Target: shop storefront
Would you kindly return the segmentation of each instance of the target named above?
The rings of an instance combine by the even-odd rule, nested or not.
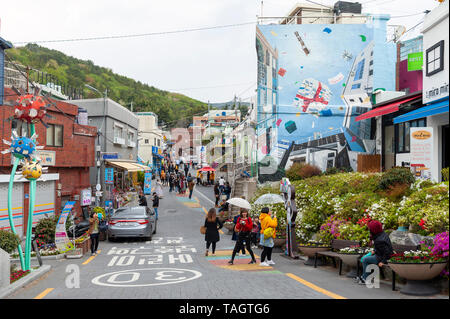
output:
[[[142,187],[138,180],[138,172],[152,171],[150,167],[133,161],[121,160],[105,160],[105,169],[104,192],[103,196],[105,201],[105,207],[107,203],[112,203],[113,207],[117,208],[122,206],[135,198]]]
[[[152,164],[153,171],[154,173],[159,175],[161,173],[162,161],[164,158],[162,155],[162,149],[158,147],[154,146],[152,146],[152,160],[153,166]]]

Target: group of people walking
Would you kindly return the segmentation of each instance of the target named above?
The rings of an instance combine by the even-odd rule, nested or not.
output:
[[[263,249],[260,266],[269,266],[275,264],[272,260],[272,250],[274,245],[275,229],[278,223],[276,217],[272,217],[272,213],[268,207],[264,207],[259,216],[252,219],[249,215],[248,210],[241,208],[239,213],[234,220],[235,225],[232,239],[237,241],[228,264],[233,265],[235,257],[238,252],[245,254],[246,249],[252,258],[249,264],[254,264],[257,262],[252,248],[256,248],[258,243]],[[216,244],[220,239],[219,231],[223,226],[222,222],[216,217],[216,208],[211,208],[205,220],[204,226],[206,230],[205,233],[206,249],[205,256],[208,256],[210,247],[212,247],[212,255],[215,256]]]

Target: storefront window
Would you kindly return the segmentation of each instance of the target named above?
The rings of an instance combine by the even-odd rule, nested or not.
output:
[[[397,152],[400,153],[406,152],[410,152],[410,128],[413,127],[425,127],[426,125],[426,119],[421,119],[417,120],[401,123],[396,126],[397,134]]]
[[[47,146],[51,146],[62,147],[63,145],[63,126],[61,125],[48,124],[48,127],[46,131],[46,144]]]

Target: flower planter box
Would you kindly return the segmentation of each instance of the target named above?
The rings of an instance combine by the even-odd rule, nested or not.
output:
[[[401,277],[407,280],[407,284],[400,290],[401,293],[411,295],[425,296],[439,293],[439,290],[431,285],[429,281],[440,274],[447,264],[447,262],[425,263],[394,263],[390,262],[388,265],[393,271]]]
[[[90,239],[87,239],[80,243],[76,243],[75,246],[76,248],[80,248],[83,255],[87,253],[90,249]]]
[[[82,248],[76,248],[74,249],[69,251],[65,254],[67,259],[75,259],[82,258],[83,256]]]
[[[307,246],[299,245],[299,251],[303,253],[304,255],[308,257],[307,262],[306,260],[304,264],[310,266],[314,266],[314,260],[317,252],[323,251],[327,251],[331,249],[331,247],[309,246]],[[319,259],[317,265],[321,265],[323,264],[321,260],[322,259]]]

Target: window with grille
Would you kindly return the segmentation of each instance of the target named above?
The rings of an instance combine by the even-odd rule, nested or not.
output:
[[[439,72],[443,70],[444,68],[444,64],[443,60],[444,54],[444,40],[442,40],[426,50],[426,76],[430,76]]]

